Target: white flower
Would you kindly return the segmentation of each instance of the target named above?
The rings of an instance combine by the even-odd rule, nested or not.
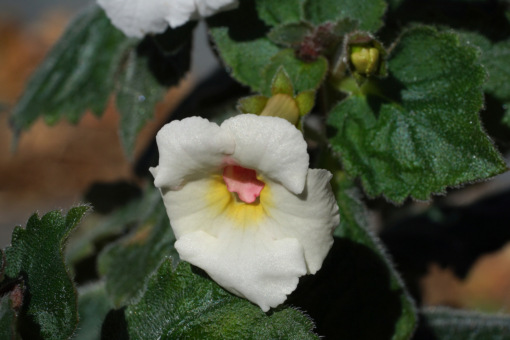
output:
[[[227,120],[220,126],[198,116],[172,122],[162,128],[156,136],[160,155],[159,166],[151,169],[156,185],[161,191],[168,215],[177,240],[175,246],[182,259],[202,268],[219,284],[232,293],[250,300],[266,311],[281,304],[296,287],[300,276],[317,272],[333,243],[332,232],[339,223],[338,208],[329,183],[332,176],[327,170],[309,169],[309,158],[302,134],[289,122],[280,118],[243,114]]]
[[[127,36],[140,38],[149,33],[160,33],[165,31],[168,26],[175,28],[184,24],[190,20],[196,20],[202,17],[207,17],[221,11],[235,8],[238,4],[237,0],[98,0],[98,4],[104,9],[111,20],[114,26],[123,31]]]

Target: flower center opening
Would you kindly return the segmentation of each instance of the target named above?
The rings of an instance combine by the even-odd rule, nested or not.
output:
[[[265,185],[265,183],[257,179],[255,170],[244,168],[240,166],[230,165],[224,168],[223,173],[223,178],[229,192],[237,193],[239,199],[246,203],[252,203],[256,201]]]

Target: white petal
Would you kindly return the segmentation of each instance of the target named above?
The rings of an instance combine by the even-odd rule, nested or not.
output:
[[[300,195],[294,195],[277,183],[271,184],[271,192],[275,205],[269,208],[268,214],[278,223],[272,229],[275,238],[296,238],[304,248],[304,253],[309,273],[314,274],[321,268],[322,263],[333,243],[332,233],[339,224],[340,218],[337,204],[330,185],[331,173],[321,169],[309,169],[305,189]]]
[[[104,9],[114,25],[121,30],[128,36],[140,38],[149,33],[160,33],[166,30],[169,22],[172,27],[179,26],[187,22],[190,18],[197,10],[194,0],[98,0],[98,4]]]
[[[178,121],[174,121],[164,126],[158,133],[156,138],[160,155],[159,164],[155,172],[155,186],[159,188],[179,189],[184,184],[187,179],[194,178],[203,174],[209,174],[220,169],[224,162],[224,158],[234,153],[235,147],[235,142],[228,132],[221,129],[218,125],[200,117],[193,117]]]
[[[297,240],[293,239],[272,240],[255,229],[242,229],[224,230],[218,237],[214,237],[202,231],[199,231],[184,235],[174,244],[181,258],[203,269],[219,284],[232,293],[245,298],[260,306],[263,311],[268,311],[270,307],[275,307],[284,302],[289,294],[296,288],[300,276],[306,274],[306,266],[304,262],[302,247]]]
[[[234,9],[238,6],[238,1],[230,0],[195,0],[198,12],[202,17],[207,17],[212,15],[220,11]]]
[[[229,131],[235,140],[236,148],[232,157],[239,165],[256,170],[273,180],[282,183],[287,189],[296,194],[301,193],[304,189],[309,162],[309,157],[306,150],[307,146],[301,132],[286,120],[281,118],[275,117],[258,116],[250,114],[244,114],[228,119],[220,127]]]

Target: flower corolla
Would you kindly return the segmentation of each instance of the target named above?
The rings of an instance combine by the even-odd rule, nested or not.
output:
[[[98,0],[98,4],[105,10],[107,15],[115,26],[126,34],[127,36],[140,38],[149,33],[160,33],[165,31],[169,24],[173,29],[186,23],[190,20],[196,20],[202,17],[208,17],[220,11],[237,8],[238,0]]]
[[[332,234],[340,219],[337,205],[329,183],[332,176],[327,170],[310,169],[306,143],[300,131],[283,118],[242,114],[226,120],[219,126],[203,118],[195,117],[169,123],[156,136],[160,155],[159,166],[150,169],[160,190],[177,240],[175,246],[181,258],[203,269],[220,285],[232,293],[250,300],[266,311],[281,304],[296,287],[300,276],[317,273],[333,242]]]

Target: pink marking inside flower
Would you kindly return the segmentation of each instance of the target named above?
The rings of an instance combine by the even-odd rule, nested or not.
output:
[[[256,179],[256,171],[235,165],[229,165],[224,168],[223,174],[223,178],[226,184],[228,191],[237,193],[239,198],[246,203],[253,203],[260,194],[265,185],[265,183]]]

